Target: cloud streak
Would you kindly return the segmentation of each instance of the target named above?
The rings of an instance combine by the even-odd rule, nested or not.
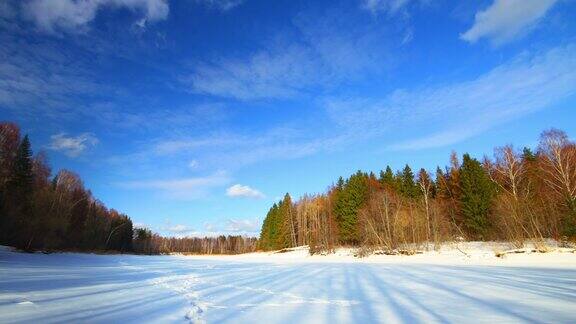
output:
[[[136,190],[151,190],[156,191],[171,199],[184,200],[191,200],[200,198],[206,195],[210,189],[228,184],[230,180],[229,176],[224,172],[217,172],[211,175],[200,177],[195,177],[171,179],[138,180],[134,181],[129,181],[117,183],[118,186],[122,188]]]
[[[573,44],[535,53],[524,53],[480,76],[471,80],[438,87],[428,87],[411,90],[397,90],[381,100],[357,98],[328,101],[328,110],[334,121],[351,130],[374,136],[382,136],[388,132],[408,127],[416,130],[420,128],[439,131],[414,139],[398,142],[390,145],[390,149],[420,149],[450,145],[479,134],[497,125],[545,108],[552,104],[576,94],[576,45]]]
[[[88,24],[94,20],[98,12],[105,7],[112,8],[125,8],[137,13],[141,16],[138,24],[144,25],[148,22],[153,22],[163,20],[167,18],[169,11],[168,3],[164,0],[86,0],[82,1],[64,0],[34,0],[27,3],[23,6],[24,14],[29,20],[33,21],[40,30],[49,33],[55,33],[62,30],[67,32],[76,33],[85,31]]]
[[[193,228],[189,226],[181,224],[177,224],[175,225],[170,225],[163,228],[164,230],[165,231],[177,236],[184,236],[189,235],[189,234],[194,232]]]
[[[230,232],[236,233],[240,232],[249,233],[256,233],[260,230],[261,222],[256,219],[229,219],[226,224],[225,231]]]
[[[397,13],[406,7],[412,0],[364,0],[362,4],[363,8],[370,11],[374,14],[378,13],[383,12],[393,15]]]
[[[389,39],[393,38],[386,28],[377,28],[369,21],[362,24],[352,24],[342,20],[340,15],[332,13],[320,18],[302,14],[293,20],[293,31],[301,35],[297,40],[287,41],[278,35],[279,40],[271,42],[259,50],[243,55],[223,56],[196,64],[188,75],[184,75],[181,80],[188,89],[194,93],[245,100],[280,99],[294,98],[316,91],[328,90],[344,83],[382,72],[392,59]]]
[[[227,11],[232,9],[240,5],[245,1],[243,0],[196,0],[196,2],[204,5],[210,8],[221,11]]]

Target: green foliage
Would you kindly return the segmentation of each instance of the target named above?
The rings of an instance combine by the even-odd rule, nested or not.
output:
[[[386,171],[380,171],[380,174],[379,181],[384,188],[395,190],[396,188],[396,184],[393,172],[390,166],[386,166]]]
[[[534,162],[536,160],[536,156],[532,151],[530,148],[526,147],[523,148],[522,156],[523,160],[530,162]]]
[[[464,224],[469,234],[477,238],[485,239],[490,227],[488,217],[493,198],[495,194],[495,186],[478,160],[471,158],[468,154],[464,154],[463,161],[460,171],[460,180],[461,196],[460,198],[462,214],[464,218]]]
[[[18,126],[8,123],[0,123],[0,194],[0,243],[17,247],[25,250],[48,249],[101,250],[132,251],[133,224],[127,216],[108,209],[102,204],[94,199],[89,191],[84,188],[79,177],[71,172],[63,170],[50,181],[50,169],[41,156],[34,157],[28,135],[20,140]]]
[[[337,191],[334,211],[338,225],[341,243],[346,244],[357,244],[360,240],[358,226],[358,211],[364,204],[366,202],[368,190],[368,175],[359,171],[348,179],[342,189]]]
[[[341,175],[339,178],[336,186],[337,190],[342,190],[344,187],[345,182],[344,181]]]
[[[263,222],[258,248],[264,250],[277,250],[290,247],[292,243],[291,238],[291,223],[292,203],[290,195],[287,193],[284,198],[284,199],[273,205],[268,212]]]
[[[417,198],[420,194],[420,190],[417,185],[414,181],[414,175],[410,167],[407,163],[400,176],[400,192],[404,197],[409,198]]]

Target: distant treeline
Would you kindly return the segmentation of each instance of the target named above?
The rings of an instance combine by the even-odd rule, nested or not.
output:
[[[407,246],[423,246],[428,243],[439,243],[458,238],[470,240],[508,240],[520,246],[528,239],[574,239],[576,235],[576,145],[560,130],[552,129],[541,134],[540,142],[535,152],[528,148],[518,151],[511,146],[496,148],[493,158],[485,157],[480,161],[465,153],[461,160],[452,152],[449,166],[436,169],[434,176],[422,168],[415,174],[409,164],[396,173],[389,167],[377,174],[358,171],[346,179],[341,178],[323,194],[304,196],[294,203],[288,194],[270,209],[263,223],[258,247],[266,251],[308,244],[312,253],[330,250],[337,246],[359,246],[369,249],[395,250]]]
[[[202,254],[236,254],[252,252],[256,251],[257,243],[257,238],[238,236],[226,236],[222,235],[215,237],[206,237],[202,238],[194,237],[188,237],[180,238],[170,237],[166,238],[154,233],[147,229],[138,228],[135,230],[134,243],[134,247],[137,252],[148,254],[163,254],[176,252],[179,253]]]
[[[108,208],[94,197],[89,190],[85,189],[82,181],[78,175],[66,170],[62,170],[52,177],[51,170],[43,153],[33,154],[28,136],[21,137],[20,130],[16,124],[1,121],[0,126],[0,244],[13,246],[27,251],[38,250],[111,251],[153,254],[175,252],[198,253],[238,253],[254,251],[256,247],[256,239],[238,236],[194,238],[164,238],[145,229],[133,228],[133,223],[128,216]]]

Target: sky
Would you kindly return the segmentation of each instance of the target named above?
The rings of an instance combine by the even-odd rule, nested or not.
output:
[[[492,155],[496,146],[537,147],[540,132],[553,127],[564,130],[573,139],[576,135],[576,0],[497,0],[475,1],[424,0],[75,0],[0,0],[0,120],[17,122],[30,137],[35,152],[45,151],[55,174],[60,168],[77,172],[94,195],[106,205],[129,215],[138,226],[146,226],[161,234],[174,236],[228,234],[257,235],[268,208],[287,192],[296,197],[325,191],[340,176],[346,177],[358,169],[377,172],[389,165],[396,170],[409,163],[413,169],[425,168],[432,171],[447,164],[451,150],[479,157]]]

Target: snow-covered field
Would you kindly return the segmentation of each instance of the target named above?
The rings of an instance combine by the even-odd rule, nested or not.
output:
[[[98,323],[157,322],[309,323],[480,322],[529,322],[576,323],[576,253],[514,254],[502,259],[496,258],[489,247],[462,249],[468,256],[452,248],[414,256],[376,256],[360,259],[350,256],[350,251],[342,250],[335,255],[308,257],[305,249],[279,254],[259,253],[237,256],[152,256],[68,254],[24,254],[12,252],[5,248],[0,248],[0,323],[22,322],[37,323],[85,322]]]

